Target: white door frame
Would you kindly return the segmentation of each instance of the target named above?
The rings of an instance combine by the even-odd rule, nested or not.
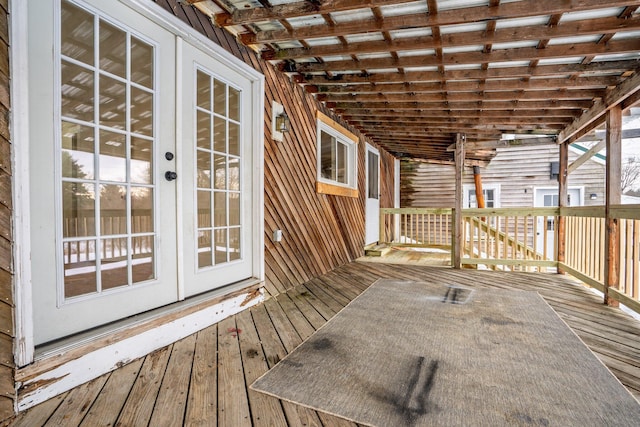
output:
[[[11,45],[10,86],[12,98],[12,111],[11,130],[13,150],[12,162],[13,168],[12,192],[13,196],[13,223],[15,274],[14,278],[15,318],[14,355],[17,366],[24,366],[34,361],[35,350],[34,341],[31,273],[33,266],[30,259],[31,246],[29,177],[31,173],[29,163],[29,106],[28,99],[29,89],[28,72],[29,68],[27,43],[29,30],[27,23],[27,2],[20,0],[10,0],[9,8],[12,12],[10,16]],[[264,226],[264,165],[263,142],[264,102],[264,76],[254,69],[160,7],[145,0],[118,0],[123,4],[130,7],[174,34],[178,45],[184,39],[217,60],[230,65],[252,82],[252,102],[255,107],[255,114],[249,138],[254,142],[252,153],[255,170],[253,199],[256,208],[252,216],[261,231]],[[254,237],[256,241],[252,275],[259,281],[264,281],[264,232],[258,232]],[[176,132],[180,131],[179,120],[176,125]],[[178,240],[178,248],[184,243]]]
[[[365,205],[365,245],[378,241],[380,240],[379,231],[379,220],[380,216],[379,212],[380,206],[380,151],[366,142],[365,167],[366,172]],[[368,197],[369,185],[369,152],[373,153],[378,157],[377,168],[378,171],[377,175],[378,181],[377,199],[371,199]],[[373,203],[377,205],[376,212],[372,214]],[[377,202],[368,202],[371,200],[376,200]],[[377,224],[374,231],[372,227]]]

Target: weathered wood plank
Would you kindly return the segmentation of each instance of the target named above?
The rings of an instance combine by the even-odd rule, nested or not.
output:
[[[239,331],[236,325],[234,315],[219,323],[218,328],[218,425],[241,426],[251,426],[251,420],[246,388],[245,385],[238,338]]]
[[[179,341],[174,344],[156,402],[156,404],[150,421],[150,425],[179,425],[184,423],[185,409],[187,405],[188,388],[191,374],[191,369],[194,359],[196,336],[195,334],[187,337]]]
[[[145,357],[141,370],[132,388],[129,396],[118,418],[116,425],[121,426],[148,425],[153,413],[155,403],[171,352],[172,346],[167,346]]]
[[[251,385],[254,381],[262,375],[269,369],[255,325],[250,311],[246,310],[236,316],[236,321],[238,329],[242,331],[239,335],[239,339],[243,365],[243,369],[247,386]],[[248,389],[248,396],[251,409],[252,420],[254,425],[277,426],[287,426],[286,418],[280,401],[274,397]]]
[[[97,378],[79,386],[70,391],[66,396],[64,400],[43,426],[79,425],[86,415],[89,408],[100,392],[107,379],[106,375]]]
[[[80,425],[85,427],[96,426],[114,426],[120,410],[124,405],[143,364],[143,359],[138,359],[109,374],[106,382],[100,393],[91,406],[86,416]]]
[[[217,383],[217,325],[213,325],[197,333],[196,342],[189,394],[185,418],[185,424],[195,426],[211,426],[217,424],[217,398],[218,394]]]

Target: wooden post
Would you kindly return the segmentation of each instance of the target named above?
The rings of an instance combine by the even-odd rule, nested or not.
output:
[[[619,105],[609,110],[606,117],[607,130],[606,135],[606,190],[605,221],[606,225],[605,232],[605,247],[606,251],[605,266],[604,303],[611,306],[618,306],[618,302],[609,297],[609,288],[619,289],[620,262],[619,231],[618,218],[611,218],[610,209],[611,205],[617,205],[621,203],[621,143],[622,111]]]
[[[463,196],[463,188],[464,160],[465,156],[464,147],[464,142],[466,138],[464,134],[456,133],[455,154],[455,203],[452,221],[453,221],[452,258],[452,266],[456,269],[460,269],[462,265],[462,259],[464,239],[462,218]]]
[[[568,206],[568,191],[567,187],[568,169],[568,143],[561,143],[559,149],[559,171],[558,180],[559,184],[558,195],[559,193],[558,202],[560,208]],[[560,214],[557,219],[556,236],[556,245],[557,261],[564,263],[566,259],[566,222],[565,217]],[[558,274],[565,274],[560,267],[557,270]]]
[[[473,166],[474,182],[475,186],[475,190],[477,205],[478,208],[485,208],[485,200],[483,192],[481,175],[479,166]]]

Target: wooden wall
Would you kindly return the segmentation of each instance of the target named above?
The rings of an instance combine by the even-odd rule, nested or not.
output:
[[[500,184],[500,207],[521,207],[534,205],[534,187],[558,187],[557,181],[550,179],[550,162],[558,161],[559,149],[557,145],[551,145],[518,147],[499,149],[497,155],[486,168],[481,168],[482,184]],[[454,166],[402,161],[401,169],[401,207],[452,207],[454,203]],[[604,193],[605,165],[592,160],[586,162],[568,176],[568,186],[584,186],[584,205],[604,205]],[[469,168],[465,168],[464,184],[473,184],[473,171]],[[569,150],[569,163],[579,157],[579,153]],[[596,200],[590,200],[589,195],[593,193],[597,195]]]
[[[10,117],[9,76],[9,39],[8,16],[8,0],[0,0],[0,421],[13,415],[15,395],[14,377],[13,340],[14,335],[12,286],[13,282],[13,259],[12,250],[13,246],[12,227],[12,188],[11,141],[9,129]]]
[[[292,83],[287,76],[277,72],[272,65],[262,60],[252,51],[241,45],[227,32],[213,26],[207,17],[191,6],[179,4],[174,0],[154,0],[160,5],[265,75],[265,243],[266,286],[270,292],[277,293],[301,283],[363,255],[365,222],[365,141],[358,131],[348,126],[333,115],[298,85]],[[358,147],[358,178],[359,198],[352,198],[319,194],[315,193],[316,171],[316,110],[331,116],[355,134],[360,136]],[[393,207],[393,157],[381,149],[381,207]],[[275,142],[271,136],[271,107],[273,99],[283,105],[291,120],[291,131],[285,134],[283,142]],[[283,230],[283,240],[277,244],[271,241],[275,229]]]

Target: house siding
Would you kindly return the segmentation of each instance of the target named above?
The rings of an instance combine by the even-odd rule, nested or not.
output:
[[[500,184],[500,207],[521,207],[534,205],[534,189],[542,187],[551,188],[559,186],[557,180],[550,178],[550,162],[557,162],[559,158],[559,147],[555,145],[545,145],[498,149],[498,153],[486,168],[481,168],[482,184]],[[454,207],[455,179],[453,166],[403,161],[401,165],[401,207]],[[584,205],[604,205],[605,165],[590,159],[569,175],[568,186],[584,187]],[[473,184],[473,172],[466,167],[463,184]],[[581,155],[571,150],[569,150],[569,164]],[[596,194],[596,200],[589,199],[589,194]]]
[[[15,368],[13,356],[14,323],[13,316],[13,296],[12,289],[14,278],[13,257],[12,202],[12,177],[10,125],[9,66],[9,53],[8,0],[0,0],[0,421],[13,415],[14,411],[15,396],[14,376]]]
[[[335,116],[311,95],[249,49],[239,44],[232,35],[212,24],[207,16],[191,6],[179,4],[174,0],[156,0],[158,4],[251,66],[265,75],[264,150],[265,160],[264,195],[265,231],[265,284],[270,293],[278,293],[309,280],[363,255],[365,224],[366,142],[380,148]],[[328,115],[359,137],[358,150],[358,198],[320,194],[316,193],[316,111]],[[393,156],[381,149],[381,207],[393,207]],[[285,134],[283,142],[276,142],[271,135],[271,109],[273,100],[283,105],[291,121],[291,131]],[[282,229],[283,239],[275,244],[272,240],[273,231]]]

